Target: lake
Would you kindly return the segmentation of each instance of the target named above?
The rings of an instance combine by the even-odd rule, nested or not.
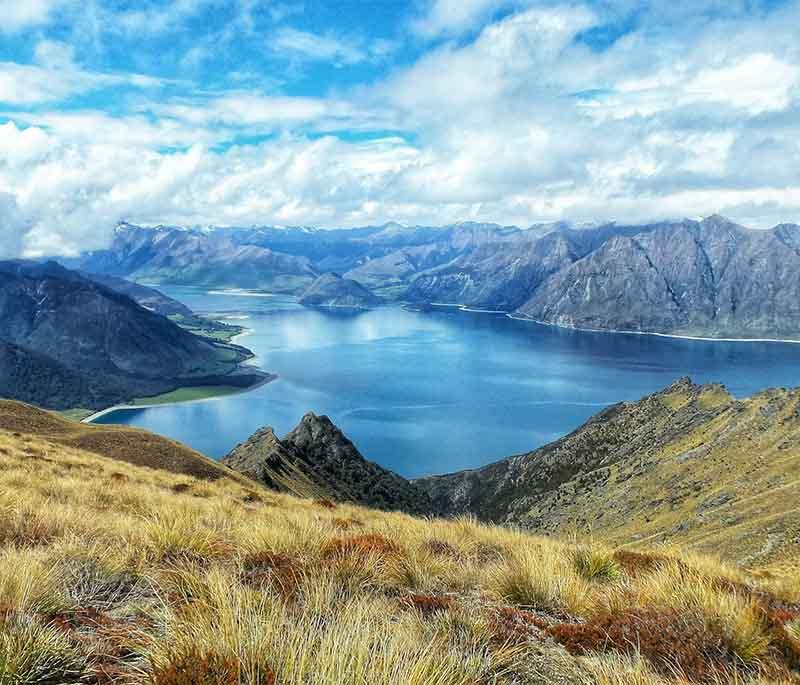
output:
[[[257,365],[280,376],[276,381],[243,394],[194,403],[143,409],[123,409],[104,415],[98,422],[134,425],[177,439],[208,455],[219,458],[263,425],[272,425],[280,436],[290,431],[307,411],[330,415],[366,457],[410,478],[480,466],[495,460],[532,449],[566,434],[605,406],[624,400],[635,400],[689,374],[696,382],[722,382],[739,398],[769,387],[800,385],[800,344],[696,341],[649,336],[571,331],[511,319],[505,316],[441,308],[425,313],[390,307],[361,311],[307,309],[288,297],[212,292],[194,288],[160,287],[162,291],[201,313],[222,314],[247,327],[250,333],[236,341],[255,351]]]

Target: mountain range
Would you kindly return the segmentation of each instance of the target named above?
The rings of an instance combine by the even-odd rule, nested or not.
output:
[[[617,404],[599,413],[571,434],[531,452],[514,456],[475,470],[408,481],[368,461],[328,418],[307,414],[295,430],[280,441],[271,428],[262,429],[228,455],[222,463],[275,490],[312,498],[326,498],[368,506],[444,517],[473,516],[484,522],[507,525],[562,539],[578,533],[615,546],[635,544],[673,544],[719,554],[743,564],[770,563],[795,557],[800,549],[800,518],[796,504],[800,495],[800,390],[772,389],[745,400],[736,400],[720,385],[697,385],[685,377],[664,390],[636,401]]]
[[[687,220],[639,225],[606,224],[581,228],[564,223],[537,225],[526,229],[492,224],[465,223],[444,227],[404,227],[397,224],[356,229],[262,228],[189,229],[172,227],[143,228],[127,224],[119,225],[110,249],[85,254],[71,263],[91,272],[124,277],[143,282],[261,289],[301,296],[322,276],[334,271],[385,300],[419,304],[453,304],[505,312],[518,317],[566,327],[715,337],[800,338],[800,225],[784,224],[768,230],[750,230],[717,215],[700,221]]]
[[[32,402],[44,407],[60,409],[80,407],[91,409],[174,390],[179,386],[217,384],[223,381],[228,385],[248,386],[261,375],[254,370],[239,374],[239,365],[252,355],[245,348],[192,334],[164,316],[140,304],[127,295],[52,262],[45,263],[0,261],[0,395]],[[131,289],[162,307],[173,309],[180,306],[137,286]]]

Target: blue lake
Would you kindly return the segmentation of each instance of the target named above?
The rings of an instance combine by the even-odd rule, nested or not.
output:
[[[177,439],[212,457],[220,457],[263,425],[273,425],[280,436],[291,430],[307,411],[330,415],[366,457],[409,477],[480,466],[503,457],[530,450],[567,433],[605,406],[624,400],[633,400],[662,388],[680,376],[689,375],[697,382],[722,382],[739,398],[769,387],[800,385],[800,344],[691,341],[650,336],[581,332],[552,328],[497,315],[442,309],[424,313],[389,307],[360,312],[306,309],[289,298],[210,293],[194,288],[160,288],[200,313],[218,313],[234,317],[251,332],[237,341],[256,352],[255,364],[279,375],[278,380],[247,393],[201,402],[147,409],[123,409],[106,415],[97,422],[135,425]]]

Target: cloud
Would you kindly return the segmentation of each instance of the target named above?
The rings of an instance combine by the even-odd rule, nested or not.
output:
[[[394,44],[386,40],[375,40],[370,43],[358,38],[338,36],[332,33],[317,34],[288,27],[282,27],[272,33],[268,40],[269,49],[278,55],[291,60],[314,62],[323,61],[338,66],[346,66],[384,58],[394,50]]]
[[[13,33],[36,26],[48,23],[57,9],[66,4],[64,0],[0,0],[0,33]]]
[[[480,27],[485,19],[501,9],[520,8],[533,4],[533,0],[431,0],[422,16],[416,18],[411,25],[414,32],[423,37],[429,39],[444,37],[456,37]]]
[[[800,50],[793,27],[800,21],[800,2],[789,2],[777,10],[704,0],[690,4],[651,0],[647,4],[601,0],[589,4],[528,1],[458,5],[441,2],[429,4],[430,37],[449,39],[392,53],[385,74],[376,81],[349,86],[302,83],[304,96],[283,93],[277,80],[287,61],[383,65],[379,42],[271,25],[269,13],[249,0],[240,0],[238,17],[251,16],[258,55],[269,63],[240,61],[212,86],[198,80],[216,65],[197,54],[197,85],[78,66],[69,44],[47,39],[32,44],[33,64],[0,63],[0,99],[7,103],[0,122],[0,192],[6,195],[2,209],[25,234],[13,248],[29,255],[97,248],[105,244],[116,221],[123,219],[145,223],[360,225],[390,220],[431,224],[470,219],[522,224],[558,219],[639,221],[723,212],[747,224],[763,226],[800,217]],[[167,24],[177,31],[199,5],[186,1]],[[111,107],[90,107],[101,91],[114,99]],[[264,49],[265,36],[280,37],[269,50]],[[271,82],[260,81],[252,74],[270,74]],[[141,12],[168,7],[150,3]],[[638,6],[636,22],[625,23]]]
[[[24,236],[28,228],[17,206],[16,199],[12,194],[0,192],[0,259],[14,258],[19,256],[22,252]]]

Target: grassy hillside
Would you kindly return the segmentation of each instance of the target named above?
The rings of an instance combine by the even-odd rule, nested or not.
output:
[[[796,565],[749,574],[707,558],[663,548],[635,553],[590,544],[590,540],[556,541],[462,519],[446,522],[298,498],[261,489],[248,481],[223,478],[210,481],[139,466],[55,442],[64,426],[42,424],[40,436],[14,429],[0,431],[0,683],[103,683],[291,685],[457,685],[558,683],[660,685],[683,682],[736,683],[800,683],[800,576]]]
[[[194,450],[180,443],[140,429],[118,426],[85,424],[15,401],[0,400],[0,431],[8,432],[18,440],[44,440],[50,445],[44,452],[59,454],[58,446],[71,447],[137,465],[210,480],[221,478],[233,479],[238,482],[247,482],[245,478]]]
[[[667,543],[713,552],[745,565],[761,564],[800,557],[800,390],[771,389],[746,400],[736,400],[720,385],[695,385],[685,378],[665,390],[636,402],[619,404],[598,414],[571,435],[537,450],[477,470],[417,481],[430,492],[444,513],[474,512],[486,520],[519,525],[536,532],[564,536],[576,531],[614,545]]]

